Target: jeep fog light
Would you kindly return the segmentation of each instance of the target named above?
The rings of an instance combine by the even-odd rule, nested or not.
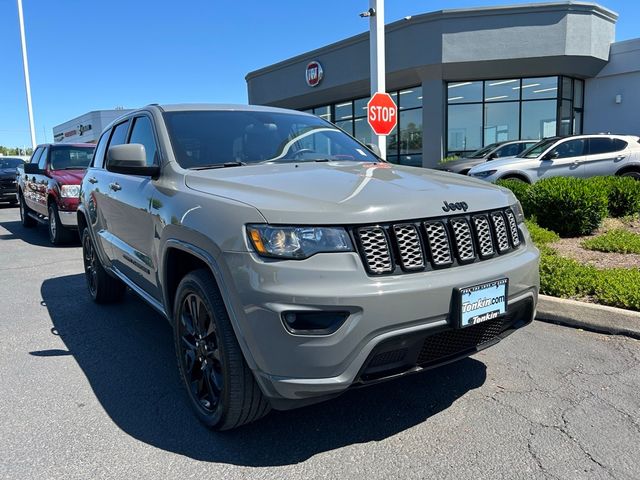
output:
[[[282,314],[283,324],[288,331],[295,334],[304,335],[327,335],[333,333],[345,322],[349,315],[349,312],[337,311],[287,311]]]

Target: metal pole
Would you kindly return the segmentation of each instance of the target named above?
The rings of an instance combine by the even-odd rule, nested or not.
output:
[[[372,97],[377,92],[386,92],[385,44],[384,2],[384,0],[369,0],[370,10],[370,14],[369,18],[370,22],[370,63],[371,93]],[[381,158],[386,159],[387,142],[386,136],[378,135],[376,141],[381,153]]]
[[[33,116],[30,82],[27,54],[22,4],[22,0],[17,0],[20,29],[22,50],[23,62],[27,100],[28,112],[32,147],[35,151],[36,145],[36,140]]]

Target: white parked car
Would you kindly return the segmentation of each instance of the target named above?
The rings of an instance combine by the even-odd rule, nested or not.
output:
[[[631,135],[582,135],[567,137],[554,137],[545,139],[516,156],[486,162],[472,168],[467,175],[493,182],[502,179],[516,179],[529,183],[533,183],[541,179],[556,176],[566,176],[585,177],[615,175],[629,176],[640,180],[640,137]]]

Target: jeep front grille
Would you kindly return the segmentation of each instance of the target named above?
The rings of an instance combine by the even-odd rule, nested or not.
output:
[[[365,266],[369,274],[376,275],[405,272],[423,271],[429,269],[441,268],[483,260],[504,254],[520,246],[521,240],[515,216],[509,208],[483,214],[461,215],[440,219],[358,227],[354,229],[357,245]]]

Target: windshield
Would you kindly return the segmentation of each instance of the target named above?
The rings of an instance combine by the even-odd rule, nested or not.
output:
[[[53,170],[76,169],[86,169],[90,163],[94,152],[94,147],[61,146],[57,145],[52,147],[51,146],[50,163],[50,169]]]
[[[558,141],[558,137],[552,137],[540,141],[522,152],[515,157],[520,158],[536,158],[540,156],[544,151],[554,143]]]
[[[482,158],[489,154],[489,153],[501,144],[498,143],[493,143],[474,152],[469,155],[468,158]]]
[[[15,168],[24,163],[21,159],[17,158],[1,158],[0,156],[0,169],[8,169]]]
[[[249,111],[213,111],[201,111],[167,112],[164,115],[176,159],[182,168],[193,168],[265,162],[290,162],[338,160],[343,161],[376,162],[380,160],[360,144],[333,125],[317,117],[292,113]]]

